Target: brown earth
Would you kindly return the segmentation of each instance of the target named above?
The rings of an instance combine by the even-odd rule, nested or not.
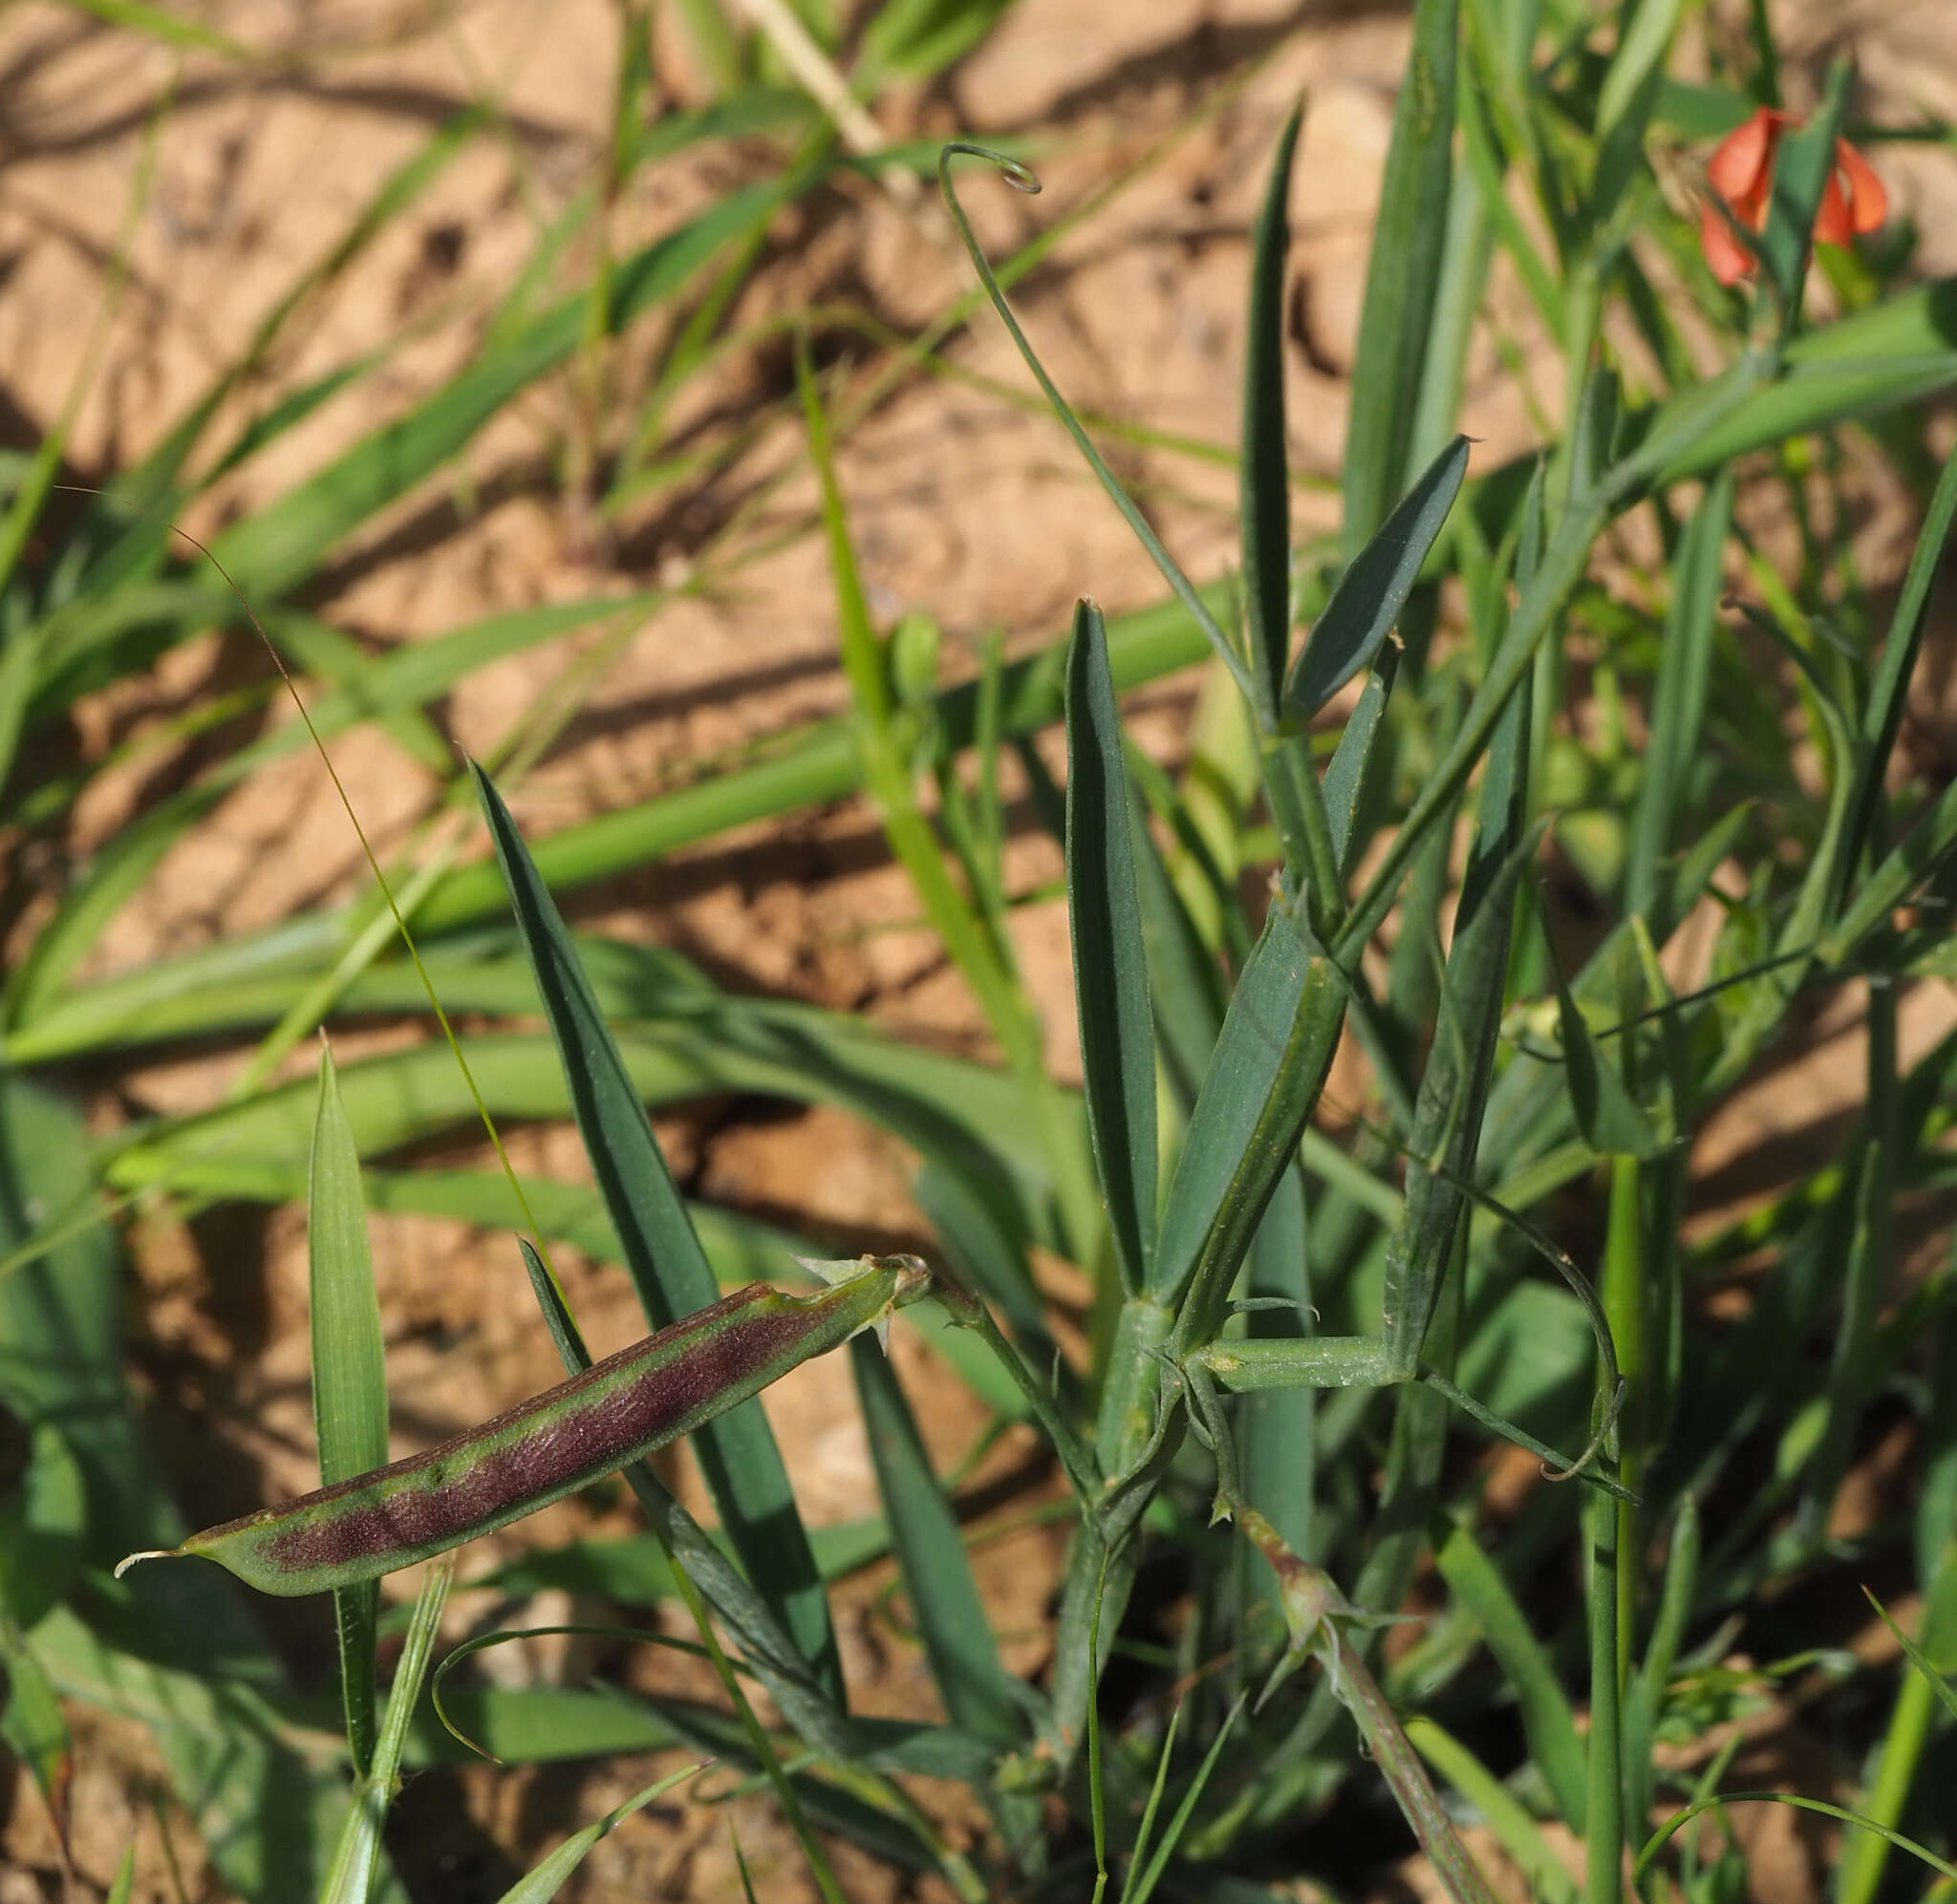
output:
[[[594,176],[616,53],[616,12],[598,2],[284,6],[239,0],[208,17],[270,58],[242,70],[169,53],[52,6],[15,6],[0,25],[0,439],[29,443],[58,414],[96,319],[148,127],[155,127],[155,188],[135,227],[128,284],[69,451],[78,481],[139,456],[245,345],[259,318],[435,125],[470,98],[493,99],[503,118],[298,326],[233,420],[367,350],[399,339],[387,366],[227,481],[186,526],[206,531],[279,491],[457,369],[546,222]],[[1223,444],[1234,441],[1247,226],[1278,124],[1301,87],[1310,95],[1295,203],[1292,457],[1303,471],[1337,471],[1371,217],[1407,33],[1402,9],[1174,0],[1027,0],[943,83],[879,103],[890,136],[1037,134],[1045,196],[1027,202],[974,175],[966,198],[995,256],[1110,186],[1121,187],[1018,297],[1051,369],[1078,404]],[[669,422],[675,439],[705,440],[764,403],[775,418],[723,480],[636,520],[598,524],[575,486],[590,401],[564,376],[510,406],[463,460],[340,556],[316,611],[380,647],[526,605],[711,577],[645,624],[511,802],[532,835],[639,799],[758,738],[845,707],[828,575],[780,351],[742,353],[687,394]],[[992,631],[1017,654],[1053,639],[1082,591],[1113,610],[1156,600],[1161,585],[1051,421],[952,382],[915,378],[850,436],[841,465],[873,613],[925,610],[944,625],[948,673],[970,673]],[[735,988],[792,995],[979,1053],[983,1029],[862,803],[734,835],[572,902],[580,924],[680,948]],[[136,1226],[138,1371],[194,1521],[217,1520],[311,1483],[303,1223],[293,1210]],[[505,1235],[386,1217],[374,1224],[401,1451],[494,1413],[556,1372]],[[118,969],[361,889],[359,849],[315,759],[305,753],[258,776],[175,854],[106,938],[98,966]],[[921,1236],[902,1147],[837,1113],[720,1105],[659,1123],[677,1175],[701,1192],[836,1242]],[[931,198],[907,208],[870,186],[782,218],[731,325],[840,299],[914,332],[968,289],[970,272]],[[430,1776],[405,1797],[393,1846],[421,1895],[492,1896],[553,1842],[645,1782],[645,1763]],[[1699,1159],[1726,1211],[1823,1154],[1855,1093],[1860,1002],[1846,995],[1818,1018],[1798,1068],[1712,1121]],[[134,1831],[145,1898],[216,1893],[183,1817],[149,1808],[158,1769],[135,1727],[77,1714],[76,1895],[101,1889]],[[1852,39],[1875,118],[1957,114],[1957,73],[1942,4],[1860,3],[1810,28],[1788,7],[1791,85]],[[1062,1533],[1026,1513],[1049,1496],[1024,1444],[1009,1437],[982,1465],[1001,1530],[978,1562],[1014,1668],[1042,1666]],[[809,1521],[827,1525],[871,1511],[876,1492],[846,1371],[836,1359],[803,1369],[766,1398]],[[738,1895],[725,1809],[678,1796],[593,1852],[575,1896]],[[206,639],[83,706],[72,746],[92,759],[210,692],[265,678],[251,645]],[[1235,534],[1228,473],[1159,451],[1120,457],[1177,557],[1203,578],[1229,564]],[[923,1713],[932,1703],[919,1655],[873,1572],[837,1596],[852,1699],[870,1712]],[[375,733],[334,742],[333,757],[376,849],[401,848],[436,793],[433,779]],[[723,146],[644,173],[614,210],[613,245],[643,242],[762,168],[753,151]],[[458,745],[493,751],[568,666],[554,649],[484,669],[439,711]],[[1077,1074],[1064,908],[1044,900],[1018,912],[1014,932],[1062,1076]],[[1921,222],[1925,270],[1957,269],[1953,154],[1908,146],[1882,158],[1900,206]],[[895,1357],[940,1466],[955,1466],[985,1425],[982,1410],[900,1327]],[[1529,411],[1491,336],[1476,350],[1463,422],[1491,464],[1533,439]],[[65,852],[85,854],[207,756],[195,751],[107,777],[80,805]],[[150,1062],[124,1080],[103,1118],[212,1103],[239,1059]],[[26,1786],[0,1807],[0,1904],[58,1889],[45,1824]],[[539,1641],[494,1670],[572,1681],[601,1661],[633,1683],[689,1685],[674,1657]],[[730,1809],[763,1896],[813,1895],[770,1803],[740,1798]],[[1858,478],[1868,570],[1893,576],[1914,533],[1905,498],[1874,470]],[[640,1333],[623,1279],[573,1260],[569,1287],[597,1348]],[[1187,756],[1194,676],[1136,695],[1137,733],[1171,765]],[[312,1683],[330,1672],[330,1617],[309,1601],[268,1611],[276,1643]],[[465,1577],[527,1545],[632,1519],[569,1504],[468,1553]],[[957,364],[1024,387],[1007,340],[986,320],[950,349]],[[656,357],[652,324],[607,362],[608,404],[630,405]],[[519,1166],[574,1175],[583,1160],[564,1133],[518,1132]],[[1053,881],[1059,857],[1029,824],[1011,847],[1017,890]],[[900,1885],[845,1850],[838,1870],[852,1898],[941,1894]],[[684,46],[661,30],[657,75],[671,103],[699,95]],[[1911,997],[1912,1047],[1957,1018],[1946,990]],[[788,478],[729,545],[715,543],[732,509],[776,470]],[[1333,499],[1302,489],[1300,532],[1332,524]],[[509,1617],[542,1624],[580,1614],[559,1594]],[[1520,299],[1498,283],[1493,310],[1527,344]],[[456,1631],[484,1609],[461,1594]]]

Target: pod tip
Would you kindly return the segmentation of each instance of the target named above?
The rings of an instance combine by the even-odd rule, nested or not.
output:
[[[119,1579],[133,1567],[139,1563],[149,1559],[173,1557],[173,1550],[149,1550],[129,1553],[118,1563],[114,1570],[114,1577]]]

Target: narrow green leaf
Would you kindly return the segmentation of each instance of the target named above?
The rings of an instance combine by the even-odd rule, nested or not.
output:
[[[1831,65],[1821,103],[1804,126],[1789,132],[1780,141],[1774,159],[1767,223],[1759,241],[1765,277],[1777,293],[1783,336],[1792,333],[1798,320],[1817,214],[1836,167],[1836,145],[1845,110],[1853,68],[1839,57]]]
[[[879,1487],[904,1582],[933,1677],[953,1723],[1007,1750],[1021,1745],[1026,1738],[1026,1690],[1005,1671],[955,1513],[935,1476],[910,1407],[880,1345],[867,1335],[850,1343],[854,1374]]]
[[[885,655],[874,631],[849,536],[839,482],[836,476],[830,430],[810,362],[806,335],[798,335],[795,359],[796,378],[810,439],[810,448],[821,484],[821,506],[837,601],[838,632],[842,665],[859,718],[873,737],[882,737],[889,728],[892,710],[892,690]]]
[[[598,1820],[579,1830],[549,1853],[503,1894],[500,1904],[549,1904],[593,1847],[629,1818],[660,1796],[708,1768],[705,1763],[679,1769],[649,1785]]]
[[[1888,1612],[1865,1586],[1864,1594],[1898,1643],[1909,1664],[1950,1717],[1957,1720],[1957,1684],[1953,1684],[1951,1673],[1939,1665],[1917,1640],[1904,1633]],[[1957,1594],[1946,1591],[1938,1597],[1952,1608],[1957,1608]],[[1932,1589],[1942,1585],[1942,1581],[1932,1577]],[[1951,1559],[1946,1566],[1957,1566],[1957,1559]],[[1957,1617],[1945,1623],[1957,1626]]]
[[[1576,1123],[1586,1143],[1601,1155],[1656,1156],[1663,1147],[1648,1117],[1630,1093],[1612,1055],[1604,1052],[1558,967],[1554,969],[1565,1070]],[[1547,915],[1539,921],[1545,943],[1553,943]]]
[[[1149,826],[1137,824],[1131,834],[1137,894],[1160,1055],[1171,1090],[1183,1107],[1194,1103],[1223,1019],[1228,998],[1224,970],[1215,948],[1206,942],[1172,878]],[[1222,931],[1242,931],[1241,917],[1233,893],[1228,898]],[[1200,840],[1185,804],[1178,838]],[[1205,854],[1206,865],[1216,871],[1209,888],[1224,901],[1221,869]]]
[[[70,1830],[69,1796],[73,1768],[73,1737],[54,1687],[4,1597],[0,1595],[0,1679],[4,1679],[4,1694],[0,1694],[0,1742],[26,1766],[41,1795],[61,1843],[66,1847]]]
[[[557,910],[504,803],[485,774],[470,766],[559,1051],[580,1131],[622,1244],[635,1290],[650,1320],[657,1329],[717,1301],[719,1290],[653,1132],[646,1111]],[[777,1445],[758,1401],[716,1418],[694,1437],[694,1445],[722,1519],[750,1577],[832,1695],[841,1701],[841,1670],[828,1606]]]
[[[16,1491],[0,1500],[0,1611],[10,1615],[23,1631],[30,1629],[54,1606],[66,1597],[81,1560],[87,1528],[85,1476],[54,1420],[41,1420],[29,1430],[27,1464]]]
[[[1290,512],[1284,382],[1284,277],[1289,237],[1288,209],[1293,160],[1302,117],[1301,102],[1284,123],[1254,236],[1244,381],[1241,497],[1243,589],[1248,643],[1260,723],[1269,729],[1276,723],[1290,648]]]
[[[1631,817],[1624,880],[1624,909],[1649,918],[1659,893],[1660,862],[1672,848],[1675,819],[1690,789],[1710,692],[1725,543],[1732,513],[1734,483],[1730,471],[1716,478],[1687,524],[1672,568],[1672,582],[1650,712],[1644,770]]]
[[[574,825],[536,843],[532,856],[553,891],[573,888],[647,864],[727,829],[846,797],[863,785],[864,762],[850,723],[828,720],[778,738],[763,759]],[[36,1059],[87,1047],[92,1014],[87,994],[110,993],[128,1004],[111,1022],[123,1036],[142,1024],[158,996],[180,997],[203,977],[226,994],[239,972],[311,956],[321,966],[336,959],[352,930],[345,908],[307,914],[260,935],[240,935],[205,952],[153,962],[141,974],[77,991],[68,1034],[58,1045],[52,1035],[33,1050]],[[1138,685],[1202,657],[1203,640],[1179,604],[1172,602],[1118,618],[1109,627],[1109,655],[1117,690]],[[1065,642],[1059,642],[1000,671],[1000,732],[1016,738],[1059,718],[1065,691]],[[51,928],[9,988],[9,996],[32,1000],[36,1017],[52,1009],[55,993],[158,856],[156,852],[67,933],[62,955],[43,967],[42,951],[57,929]],[[484,863],[447,872],[416,909],[421,938],[497,916],[507,901],[498,868]],[[505,617],[397,652],[376,664],[376,675],[400,668],[403,695],[417,656],[444,646],[450,652],[426,695],[465,672],[471,646],[519,619]],[[934,718],[955,751],[974,744],[978,691],[969,683],[946,691],[934,702]],[[185,631],[226,616],[236,605],[227,591],[194,590],[194,605],[176,609]],[[522,615],[568,615],[560,632],[590,620],[574,604]],[[130,834],[147,831],[148,819],[112,842],[104,856],[120,853]],[[623,597],[614,606],[629,611],[644,597]],[[1220,608],[1226,591],[1217,586],[1206,597]],[[263,743],[286,751],[288,744],[273,735]],[[531,624],[541,640],[551,631]],[[300,731],[290,745],[307,744]]]
[[[54,1606],[32,1630],[35,1656],[61,1694],[135,1713],[149,1726],[172,1785],[230,1891],[273,1904],[312,1904],[327,1845],[345,1808],[344,1778],[330,1765],[310,1760],[264,1718],[257,1688],[282,1689],[284,1677],[237,1594],[214,1568],[133,1583],[136,1629],[171,1634],[186,1671],[172,1673],[107,1648],[67,1606]],[[0,1404],[30,1429],[54,1421],[86,1478],[85,1559],[106,1568],[119,1546],[173,1544],[184,1528],[126,1399],[120,1305],[132,1280],[111,1226],[95,1221],[66,1233],[39,1259],[0,1279]],[[85,1208],[92,1193],[86,1131],[71,1105],[15,1074],[0,1074],[0,1252],[11,1252],[32,1232],[33,1212]]]
[[[1353,558],[1326,608],[1311,631],[1284,687],[1284,710],[1294,719],[1308,720],[1361,669],[1367,666],[1399,617],[1460,489],[1469,460],[1469,439],[1458,435],[1436,458]]]
[[[1065,710],[1069,768],[1066,791],[1066,866],[1073,959],[1089,1127],[1124,1287],[1133,1293],[1149,1281],[1157,1208],[1156,1065],[1150,981],[1130,827],[1132,803],[1102,616],[1091,602],[1079,606],[1069,655]]]
[[[134,1893],[136,1846],[132,1843],[126,1850],[106,1897],[105,1904],[131,1904]]]
[[[1546,1904],[1582,1904],[1574,1881],[1550,1848],[1535,1816],[1470,1750],[1424,1715],[1409,1715],[1403,1723],[1409,1742],[1481,1815],[1508,1856],[1519,1867],[1532,1895]]]
[[[1643,1819],[1650,1815],[1658,1771],[1652,1758],[1652,1747],[1670,1687],[1673,1670],[1688,1624],[1697,1589],[1701,1551],[1700,1518],[1694,1497],[1688,1492],[1683,1497],[1672,1528],[1661,1595],[1645,1659],[1625,1688],[1624,1714],[1626,1816]]]
[[[1874,838],[1889,763],[1904,713],[1908,691],[1927,620],[1929,604],[1957,511],[1957,456],[1946,461],[1932,496],[1908,567],[1863,714],[1855,781],[1837,874],[1838,886],[1833,909],[1838,909],[1848,884]]]
[[[1655,475],[1659,484],[1711,472],[1738,455],[1847,420],[1918,403],[1957,382],[1957,279],[1945,278],[1910,289],[1861,311],[1798,334],[1785,348],[1777,379],[1758,385],[1744,403],[1732,407],[1665,458]],[[1642,419],[1646,440],[1656,440],[1695,411],[1718,402],[1722,390],[1750,376],[1747,359],[1710,382],[1681,390]]]
[[[1403,490],[1444,246],[1452,173],[1459,0],[1417,0],[1409,62],[1399,95],[1366,277],[1353,382],[1344,475],[1345,548],[1355,558],[1387,516],[1391,499]]]
[[[1385,713],[1398,669],[1401,650],[1385,645],[1377,652],[1368,678],[1325,771],[1323,786],[1329,826],[1342,877],[1348,877],[1369,833],[1364,818],[1384,757],[1381,744]]]
[[[1596,182],[1587,215],[1600,227],[1617,208],[1627,187],[1645,165],[1644,139],[1663,84],[1663,71],[1681,9],[1681,0],[1645,0],[1622,10],[1620,38],[1597,97],[1596,128],[1599,149]]]
[[[980,41],[1011,4],[1011,0],[891,0],[873,11],[863,31],[861,46],[851,77],[858,88],[874,89],[889,76],[915,80],[933,77]]]
[[[1147,1865],[1132,1876],[1124,1895],[1124,1904],[1147,1904],[1162,1877],[1174,1851],[1178,1848],[1246,1701],[1241,1695],[1231,1707],[1181,1799],[1175,1812]],[[1165,1742],[1162,1758],[1166,1765],[1172,1741],[1172,1735]],[[1138,1839],[1136,1857],[1140,1860],[1142,1842]]]
[[[388,1408],[382,1327],[369,1243],[357,1149],[338,1092],[331,1051],[322,1049],[310,1175],[309,1235],[312,1393],[322,1485],[330,1487],[382,1466],[388,1460]],[[343,1703],[355,1772],[365,1778],[372,1766],[377,1733],[376,1677],[378,1581],[367,1581],[333,1591]]]
[[[1420,1081],[1409,1140],[1405,1212],[1387,1243],[1384,1274],[1384,1331],[1394,1367],[1404,1380],[1418,1364],[1467,1209],[1466,1185],[1473,1184],[1507,984],[1516,886],[1534,855],[1537,834],[1528,824],[1531,705],[1527,686],[1517,687],[1495,732],[1481,791],[1479,815],[1442,979],[1436,1028]]]
[[[825,1013],[772,1025],[706,1022],[633,1027],[620,1041],[628,1077],[645,1103],[671,1104],[723,1091],[839,1103],[885,1126],[935,1161],[979,1175],[994,1197],[1011,1200],[1022,1233],[1051,1245],[1055,1231],[1043,1218],[1053,1184],[1042,1157],[1043,1133],[1018,1124],[1024,1103],[1011,1080],[982,1066],[842,1032]],[[104,1147],[103,1166],[110,1180],[124,1188],[163,1181],[236,1192],[257,1168],[287,1170],[307,1153],[312,1109],[310,1089],[289,1086],[159,1129],[144,1130]],[[466,1081],[444,1045],[432,1043],[360,1061],[341,1074],[341,1088],[362,1154],[372,1156],[481,1116]],[[498,1117],[562,1118],[575,1107],[555,1046],[547,1034],[467,1037],[462,1042],[485,1102]]]
[[[1274,906],[1233,995],[1172,1176],[1154,1253],[1155,1289],[1172,1292],[1194,1268],[1197,1254],[1252,1140],[1264,1101],[1280,1082],[1284,1059],[1283,1038],[1300,1015],[1309,991],[1312,963],[1294,925],[1281,906]]]
[[[172,9],[145,4],[145,0],[70,0],[77,10],[89,13],[105,24],[147,37],[182,51],[212,53],[233,62],[251,58],[250,51],[237,41]]]
[[[978,157],[997,166],[1017,189],[1031,193],[1041,190],[1038,180],[1026,166],[1003,153],[956,140],[942,147],[938,167],[940,186],[965,246],[1001,321],[1062,424],[1075,443],[1104,489],[1239,687],[1255,703],[1256,692],[1252,673],[1206,601],[1167,549],[1104,459],[1041,361],[1015,316],[951,183],[952,160],[959,156]]]
[[[443,1555],[426,1567],[376,1744],[372,1770],[359,1781],[320,1894],[320,1904],[363,1904],[377,1892],[382,1874],[381,1839],[388,1808],[399,1786],[399,1771],[415,1709],[420,1698],[453,1574],[453,1555]]]
[[[1564,1822],[1579,1834],[1584,1829],[1587,1756],[1551,1658],[1535,1637],[1507,1583],[1467,1526],[1455,1523],[1435,1530],[1435,1562],[1453,1594],[1480,1628],[1516,1695],[1533,1763],[1541,1771]]]

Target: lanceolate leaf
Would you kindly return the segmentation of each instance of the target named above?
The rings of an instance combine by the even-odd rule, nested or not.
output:
[[[1156,1070],[1151,1001],[1130,826],[1131,802],[1102,616],[1090,602],[1079,607],[1070,652],[1065,711],[1068,743],[1066,861],[1074,967],[1089,1126],[1124,1284],[1131,1293],[1148,1282],[1156,1213]]]
[[[621,1242],[635,1288],[650,1320],[658,1328],[712,1304],[720,1293],[647,1119],[646,1111],[571,946],[568,931],[502,800],[481,768],[474,769],[478,789],[558,1047],[580,1130]],[[757,1402],[717,1418],[695,1436],[695,1447],[722,1520],[748,1573],[834,1697],[841,1700],[841,1670],[828,1602],[774,1437]]]
[[[1301,120],[1302,106],[1294,109],[1281,134],[1256,231],[1249,305],[1241,490],[1243,580],[1250,662],[1262,723],[1274,724],[1288,656],[1290,631],[1290,527],[1283,362],[1283,286],[1288,239],[1288,203],[1293,158]]]
[[[1326,608],[1313,627],[1284,689],[1286,714],[1297,719],[1309,720],[1343,685],[1370,661],[1399,617],[1461,486],[1468,463],[1469,439],[1457,436],[1435,459],[1347,567]]]

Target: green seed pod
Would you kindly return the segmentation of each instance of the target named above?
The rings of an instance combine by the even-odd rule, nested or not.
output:
[[[131,1554],[118,1566],[118,1576],[138,1560],[177,1555],[207,1556],[262,1592],[288,1596],[328,1591],[407,1567],[517,1520],[652,1452],[751,1397],[800,1363],[833,1348],[865,1328],[885,1329],[890,1312],[926,1293],[931,1276],[917,1257],[902,1255],[806,1265],[833,1286],[803,1297],[755,1283],[592,1366],[577,1377],[417,1456],[193,1535],[175,1550]]]

